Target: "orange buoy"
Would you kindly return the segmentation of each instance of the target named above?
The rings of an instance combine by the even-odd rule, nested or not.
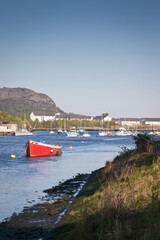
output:
[[[68,148],[68,149],[72,149],[72,146],[71,146],[69,147]]]

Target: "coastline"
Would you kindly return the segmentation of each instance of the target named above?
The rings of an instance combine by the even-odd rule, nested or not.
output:
[[[27,240],[32,239],[45,239],[49,237],[51,231],[55,228],[72,204],[74,200],[80,193],[88,181],[92,173],[90,174],[79,174],[74,177],[63,182],[60,182],[59,185],[53,187],[42,191],[46,193],[45,199],[43,196],[44,203],[34,205],[30,207],[24,206],[23,210],[18,214],[14,212],[10,218],[6,218],[0,224],[0,230],[1,234],[0,236],[0,240],[21,239]]]
[[[76,197],[73,201],[68,210],[60,221],[51,232],[50,232],[48,237],[44,238],[46,240],[61,240],[68,239],[68,237],[76,227],[77,223],[83,221],[83,217],[85,213],[86,209],[86,204],[85,200],[90,198],[91,196],[95,194],[97,190],[101,189],[101,187],[104,181],[103,176],[103,172],[105,168],[105,166],[94,171],[90,174],[85,184],[81,190],[79,192]],[[78,236],[75,238],[73,238],[78,240]]]

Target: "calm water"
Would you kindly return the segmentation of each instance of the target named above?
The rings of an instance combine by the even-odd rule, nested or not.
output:
[[[90,173],[95,170],[104,166],[107,161],[112,161],[121,149],[122,145],[128,148],[134,148],[134,142],[132,137],[101,137],[97,136],[97,132],[90,132],[91,137],[87,138],[67,138],[65,134],[49,134],[49,132],[34,132],[33,136],[27,137],[28,136],[14,137],[0,137],[0,215],[0,221],[7,217],[10,217],[13,212],[20,212],[24,206],[29,206],[42,201],[42,197],[46,195],[42,191],[56,185],[61,181],[65,180],[74,176],[78,173]],[[63,156],[58,157],[28,158],[24,157],[24,153],[25,145],[29,138],[36,140],[43,140],[47,143],[58,144],[62,145]],[[13,153],[17,158],[13,159],[10,157]],[[72,149],[67,149],[72,145]]]

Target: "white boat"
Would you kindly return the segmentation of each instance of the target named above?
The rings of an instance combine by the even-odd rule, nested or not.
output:
[[[160,131],[156,131],[155,134],[155,136],[160,136]]]
[[[63,133],[63,130],[62,129],[58,129],[57,131],[59,134]]]
[[[130,135],[133,136],[137,136],[138,134],[138,132],[136,131],[132,131]]]
[[[80,137],[80,135],[77,131],[73,130],[74,131],[67,132],[67,137]]]
[[[87,132],[86,132],[81,136],[84,137],[90,137],[91,135]]]
[[[54,134],[54,131],[50,131],[49,134]]]
[[[119,136],[130,136],[132,134],[128,132],[119,131],[114,135]]]
[[[79,132],[84,133],[82,132],[86,132],[82,129],[80,129]]]
[[[123,127],[121,127],[120,129],[119,127],[119,131],[114,135],[119,136],[131,136],[132,133],[129,131],[125,131],[127,130]]]
[[[105,131],[100,131],[99,134],[99,136],[107,136],[107,132]]]
[[[99,134],[99,136],[111,136],[113,134],[111,132],[107,131],[100,131]]]
[[[15,132],[15,136],[30,136],[34,134],[26,129],[20,129],[16,131]]]
[[[160,136],[160,132],[158,131],[151,131],[153,132],[149,132],[148,135],[151,136]]]

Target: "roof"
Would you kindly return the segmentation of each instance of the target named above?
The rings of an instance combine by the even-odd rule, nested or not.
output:
[[[116,118],[112,118],[112,121],[118,121],[120,119]]]
[[[69,117],[67,118],[72,119],[90,119],[93,117],[89,116],[82,115],[78,114],[70,113],[66,115]]]
[[[119,118],[120,121],[140,121],[140,118]]]
[[[37,111],[32,113],[36,116],[55,116],[55,112],[45,112],[43,113],[39,111],[40,112]]]
[[[121,118],[117,119],[113,119],[111,120],[122,121],[145,121],[156,122],[160,122],[160,118]]]
[[[96,116],[96,118],[95,116],[93,120],[97,120],[102,121],[103,119],[103,117],[101,116]]]
[[[55,116],[56,120],[58,118],[59,119],[63,119],[61,118],[66,119],[67,119],[67,114],[56,114]]]
[[[160,122],[160,118],[144,118],[141,120],[148,121],[153,121],[151,122],[155,121],[153,122],[157,121],[155,122]]]

